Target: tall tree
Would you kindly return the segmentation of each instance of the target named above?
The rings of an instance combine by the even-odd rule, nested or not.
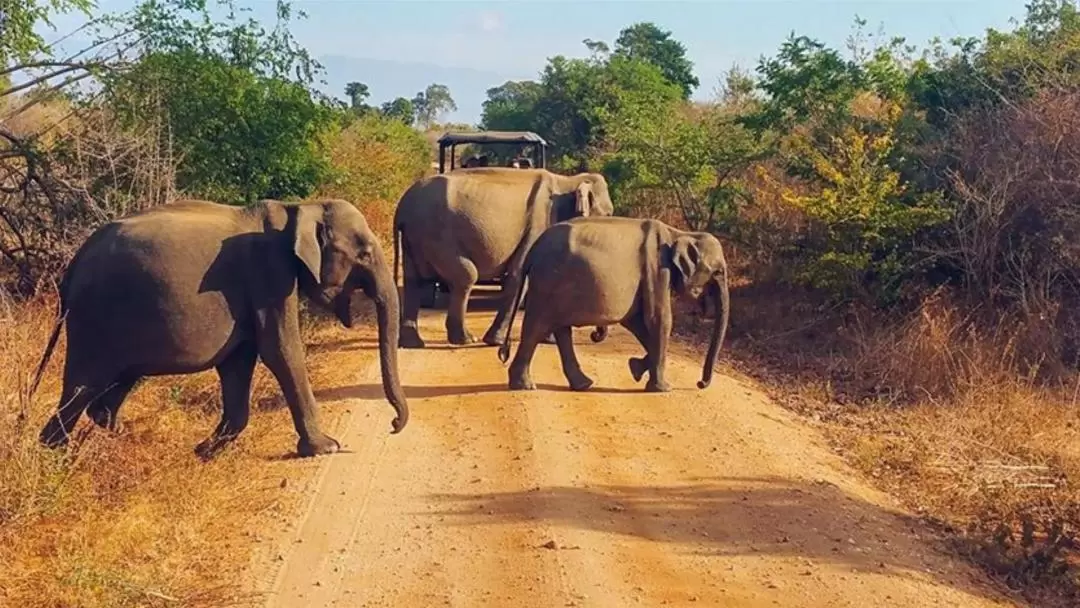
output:
[[[398,97],[391,101],[383,103],[381,110],[385,116],[399,120],[410,126],[415,123],[416,113],[413,101],[403,97]]]
[[[345,92],[349,99],[351,108],[358,111],[368,107],[366,101],[370,95],[369,87],[364,83],[353,81],[346,84]]]
[[[534,120],[536,104],[543,94],[543,88],[539,83],[532,81],[508,81],[501,85],[487,90],[487,97],[482,106],[481,124],[485,129],[514,131],[521,130],[535,130]]]
[[[419,125],[426,128],[438,120],[439,116],[446,112],[456,111],[457,107],[446,85],[434,83],[428,86],[423,92],[419,92],[412,100],[416,120]]]
[[[700,84],[698,79],[693,73],[693,63],[686,58],[686,49],[684,45],[671,37],[671,32],[662,29],[650,22],[640,22],[623,29],[616,40],[614,54],[650,63],[658,67],[666,79],[682,88],[683,99],[688,99],[692,93]]]

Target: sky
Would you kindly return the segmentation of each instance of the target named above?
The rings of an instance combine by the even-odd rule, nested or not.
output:
[[[762,55],[772,56],[788,34],[806,35],[842,49],[857,15],[868,21],[865,30],[872,34],[882,28],[888,36],[900,35],[921,46],[934,37],[981,36],[987,28],[1009,29],[1011,18],[1023,18],[1025,0],[603,0],[581,1],[557,0],[479,1],[434,0],[293,0],[293,8],[304,11],[308,18],[292,23],[293,36],[327,67],[325,90],[343,98],[344,83],[353,80],[369,83],[376,104],[399,96],[410,97],[434,80],[448,85],[460,108],[445,119],[476,123],[486,89],[510,79],[536,78],[549,58],[559,54],[579,57],[588,55],[582,41],[587,38],[612,43],[622,28],[639,21],[652,21],[685,45],[701,84],[693,98],[710,99],[724,71],[736,64],[752,70]],[[275,3],[271,0],[237,0],[237,6],[251,7],[254,18],[273,24]],[[50,41],[82,21],[77,17],[62,16],[54,20],[58,31],[42,30]],[[98,0],[98,13],[128,9],[135,0]]]

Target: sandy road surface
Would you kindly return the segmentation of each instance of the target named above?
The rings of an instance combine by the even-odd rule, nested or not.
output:
[[[701,359],[671,352],[668,378],[677,389],[666,395],[645,394],[629,375],[626,359],[642,350],[628,333],[616,327],[603,345],[591,344],[584,329],[575,333],[583,370],[597,382],[588,393],[568,392],[554,345],[540,345],[533,367],[536,392],[507,392],[507,373],[491,347],[447,347],[441,311],[425,311],[420,324],[428,349],[401,351],[402,375],[413,413],[408,429],[396,437],[388,434],[392,412],[383,399],[370,336],[341,347],[343,366],[352,357],[370,361],[358,385],[320,388],[319,396],[326,409],[349,409],[333,431],[348,452],[318,459],[316,468],[305,506],[289,530],[256,560],[249,583],[273,607],[370,606],[762,606],[1008,606],[972,570],[937,553],[889,499],[859,482],[807,427],[759,393],[720,374],[708,390],[697,390]],[[481,336],[493,314],[482,310],[470,313],[470,330]]]

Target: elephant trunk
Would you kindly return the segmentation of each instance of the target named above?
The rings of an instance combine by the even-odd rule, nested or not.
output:
[[[407,400],[400,383],[397,357],[398,353],[400,305],[396,285],[384,260],[376,260],[374,278],[374,302],[376,310],[381,374],[384,392],[388,401],[395,409],[397,416],[392,423],[392,433],[398,433],[406,426],[409,416]]]
[[[719,279],[715,282],[710,290],[714,292],[714,296],[718,295],[720,306],[715,320],[708,350],[704,361],[702,379],[697,383],[698,389],[704,389],[710,385],[719,351],[726,335],[730,309],[729,292],[726,268]]]

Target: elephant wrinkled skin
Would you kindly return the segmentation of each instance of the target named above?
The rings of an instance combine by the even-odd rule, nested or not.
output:
[[[352,292],[359,287],[376,304],[383,389],[396,413],[392,433],[400,432],[408,421],[408,406],[398,375],[397,354],[399,305],[397,290],[378,240],[361,213],[347,201],[331,200],[302,203],[262,201],[246,208],[186,199],[112,221],[94,232],[76,253],[60,284],[60,314],[34,380],[35,389],[62,327],[66,322],[67,354],[58,410],[41,431],[40,441],[53,448],[66,444],[72,427],[84,410],[97,425],[117,430],[117,412],[128,393],[145,376],[189,374],[215,367],[221,382],[223,415],[214,433],[195,450],[206,459],[242,432],[248,423],[251,381],[257,358],[262,360],[279,382],[299,437],[297,452],[303,456],[336,452],[340,444],[320,429],[317,406],[305,368],[305,352],[299,329],[298,292],[334,312],[346,328],[353,325],[350,308]]]
[[[664,377],[667,347],[672,325],[671,291],[695,303],[704,311],[710,308],[717,313],[698,388],[706,388],[711,381],[715,362],[726,332],[729,315],[727,266],[719,239],[708,233],[680,231],[657,220],[614,217],[573,219],[550,227],[535,243],[525,259],[522,284],[537,293],[545,294],[542,300],[526,300],[520,346],[509,369],[510,390],[530,390],[535,388],[528,371],[537,345],[546,334],[553,331],[565,375],[572,390],[587,390],[594,382],[582,372],[570,338],[571,328],[587,325],[605,326],[617,322],[630,331],[647,351],[645,357],[632,357],[628,363],[635,382],[648,372],[647,392],[663,392],[671,389]],[[509,332],[497,354],[504,364],[510,356]],[[510,328],[517,310],[516,304],[511,311]],[[523,290],[519,289],[514,304],[520,302]]]
[[[418,316],[422,291],[437,279],[449,285],[450,295],[445,324],[449,343],[459,345],[472,343],[476,340],[466,329],[464,321],[469,294],[477,281],[502,277],[502,302],[492,324],[483,337],[483,342],[494,347],[500,344],[508,329],[509,310],[520,282],[522,263],[530,247],[545,229],[558,222],[580,216],[611,216],[614,210],[605,178],[596,172],[566,176],[539,169],[490,167],[461,170],[423,178],[412,185],[399,199],[394,220],[394,266],[396,283],[398,246],[400,240],[404,278],[404,298],[400,347],[421,349],[425,345],[418,332]],[[602,330],[598,329],[593,338],[602,337]]]

